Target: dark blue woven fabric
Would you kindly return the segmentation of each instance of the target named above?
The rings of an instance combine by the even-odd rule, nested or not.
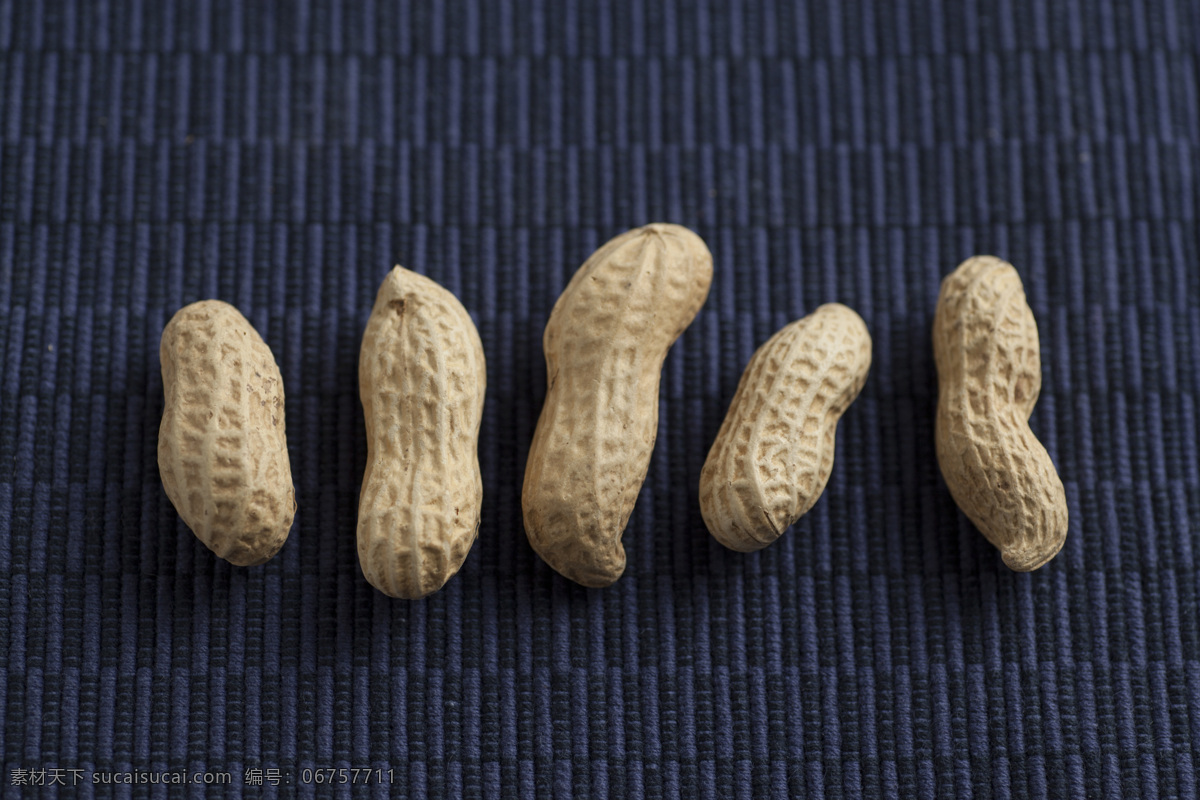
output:
[[[622,0],[496,0],[243,3],[233,0],[0,0],[0,796],[166,796],[163,787],[91,785],[95,775],[134,771],[228,771],[224,797],[329,794],[312,769],[391,769],[370,796],[689,797],[1196,798],[1200,749],[1200,263],[1197,235],[1200,7],[1186,0]],[[663,367],[658,446],[625,539],[630,566],[612,589],[585,590],[556,575],[527,545],[520,512],[520,476],[545,389],[541,334],[555,297],[590,252],[613,234],[656,219],[686,224],[704,236],[715,256],[714,291]],[[456,293],[478,323],[489,367],[480,453],[485,491],[483,529],[460,575],[425,602],[391,601],[364,582],[355,551],[356,500],[366,455],[356,356],[375,290],[394,262],[428,274]],[[1044,388],[1032,419],[1065,481],[1072,525],[1063,553],[1036,574],[1014,574],[956,508],[935,465],[931,320],[941,277],[972,253],[996,253],[1018,266],[1042,335]],[[287,386],[287,429],[299,509],[288,545],[266,566],[244,569],[216,560],[180,521],[159,483],[155,446],[163,399],[157,348],[162,326],[182,304],[212,296],[237,304],[272,346]],[[839,425],[836,465],[823,499],[785,537],[757,555],[730,553],[707,534],[697,504],[699,471],[749,355],[776,329],[831,300],[856,308],[874,335],[874,364],[864,391]],[[83,786],[37,789],[11,783],[43,769],[82,769]],[[291,786],[247,786],[259,770],[276,770]]]

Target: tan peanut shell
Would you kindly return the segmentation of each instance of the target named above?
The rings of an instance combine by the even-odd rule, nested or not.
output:
[[[366,422],[368,458],[359,501],[357,536],[359,561],[367,581],[389,596],[415,600],[437,591],[461,568],[477,535],[481,519],[482,487],[477,446],[486,386],[486,368],[480,337],[467,311],[451,293],[432,280],[397,265],[381,285],[362,340],[359,365],[359,386]]]
[[[712,277],[712,257],[699,236],[678,225],[653,224],[621,234],[601,247],[578,270],[554,306],[544,334],[548,392],[529,453],[522,494],[525,527],[531,545],[557,572],[589,588],[608,586],[622,575],[627,560],[620,540],[647,472],[656,437],[661,369],[668,350],[694,318],[707,297]]]
[[[1004,562],[1015,571],[1031,571],[1047,563],[1061,549],[1068,530],[1068,514],[1063,485],[1048,454],[1027,424],[1040,391],[1041,374],[1038,330],[1018,274],[1010,264],[991,256],[976,256],[964,262],[943,281],[934,320],[933,341],[939,385],[936,427],[936,450],[941,471],[956,503],[991,543],[1000,549]]]
[[[187,305],[175,314],[164,329],[159,348],[166,402],[158,438],[158,461],[165,492],[187,525],[215,554],[240,567],[261,564],[276,554],[285,542],[293,521],[296,505],[285,433],[284,388],[272,351],[237,308],[215,299]]]
[[[871,362],[872,342],[866,326],[857,313],[842,304],[830,303],[781,329],[755,352],[744,371],[727,414],[700,474],[700,503],[705,524],[716,539],[733,550],[751,553],[772,543],[819,500],[829,478],[834,457],[836,424],[865,384]]]

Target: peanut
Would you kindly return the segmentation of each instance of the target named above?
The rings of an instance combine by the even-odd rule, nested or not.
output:
[[[482,483],[476,448],[486,387],[486,365],[479,335],[467,311],[451,293],[428,278],[398,266],[391,271],[381,285],[363,337],[359,365],[359,388],[366,421],[368,458],[360,496],[357,532],[359,561],[367,581],[392,598],[420,599],[438,590],[461,568],[477,535],[481,519]]]
[[[976,256],[965,261],[943,281],[934,319],[933,342],[939,385],[936,425],[936,450],[941,471],[956,503],[991,543],[1000,549],[1004,562],[1015,571],[1031,571],[1047,563],[1061,549],[1068,530],[1068,515],[1063,485],[1048,454],[1027,424],[1040,391],[1041,373],[1038,330],[1018,274],[1010,264],[991,256]]]
[[[166,403],[158,439],[158,461],[165,492],[187,525],[215,554],[238,566],[258,565],[268,560],[283,546],[293,522],[296,505],[286,441],[283,382],[272,352],[257,332],[235,307],[215,299],[188,304],[174,315],[165,328],[159,346]]]
[[[677,225],[653,224],[624,233],[602,246],[578,270],[554,306],[543,336],[549,388],[529,453],[522,494],[525,527],[531,545],[558,573],[587,587],[612,585],[624,571],[626,560],[621,538],[646,475],[656,437],[661,369],[668,350],[694,318],[707,297],[712,276],[712,257],[703,241],[694,233]]]
[[[859,315],[845,305],[825,304],[809,315],[782,328],[756,351],[745,369],[726,416],[703,467],[700,482],[700,500],[703,520],[715,538],[730,549],[747,553],[770,545],[815,504],[826,486],[833,465],[836,424],[863,387],[871,364],[872,344],[868,330]]]

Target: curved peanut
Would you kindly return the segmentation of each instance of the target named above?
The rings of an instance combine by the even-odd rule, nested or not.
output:
[[[215,299],[188,304],[174,315],[165,328],[159,346],[166,402],[158,440],[158,461],[165,492],[188,526],[215,554],[238,566],[258,565],[268,560],[282,547],[292,526],[296,505],[286,441],[283,382],[272,352],[245,317],[233,306]]]
[[[724,421],[701,472],[700,499],[703,518],[712,535],[730,549],[749,553],[772,543],[819,500],[829,478],[834,457],[836,424],[863,387],[871,364],[872,342],[865,324],[856,312],[839,304],[825,304],[807,316],[782,328],[755,352],[745,370]]]
[[[428,278],[398,266],[383,280],[363,337],[359,366],[360,395],[366,420],[368,459],[360,496],[357,534],[359,561],[367,581],[389,596],[416,600],[438,590],[460,569],[477,535],[481,517],[482,485],[476,449],[486,386],[485,360],[478,333],[466,310],[451,293]]]
[[[531,545],[557,572],[587,587],[609,586],[623,574],[626,560],[621,538],[646,475],[656,437],[661,366],[670,347],[691,322],[707,297],[712,275],[712,257],[701,238],[678,225],[653,224],[619,235],[596,251],[576,273],[555,305],[543,336],[549,388],[529,453],[522,494],[525,527]]]
[[[1068,530],[1068,515],[1063,485],[1046,450],[1027,425],[1040,391],[1041,374],[1038,330],[1018,275],[1013,266],[993,256],[978,256],[965,261],[943,281],[934,320],[933,341],[939,384],[936,430],[936,450],[941,471],[955,501],[988,540],[998,547],[1007,566],[1018,571],[1031,571],[1047,563],[1061,549]]]

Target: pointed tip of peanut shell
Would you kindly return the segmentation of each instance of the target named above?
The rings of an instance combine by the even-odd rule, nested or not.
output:
[[[1022,549],[1012,548],[1001,551],[1001,557],[1006,566],[1017,572],[1032,572],[1046,565],[1060,552],[1065,540],[1065,535],[1056,541],[1055,545],[1049,548],[1026,548]]]

